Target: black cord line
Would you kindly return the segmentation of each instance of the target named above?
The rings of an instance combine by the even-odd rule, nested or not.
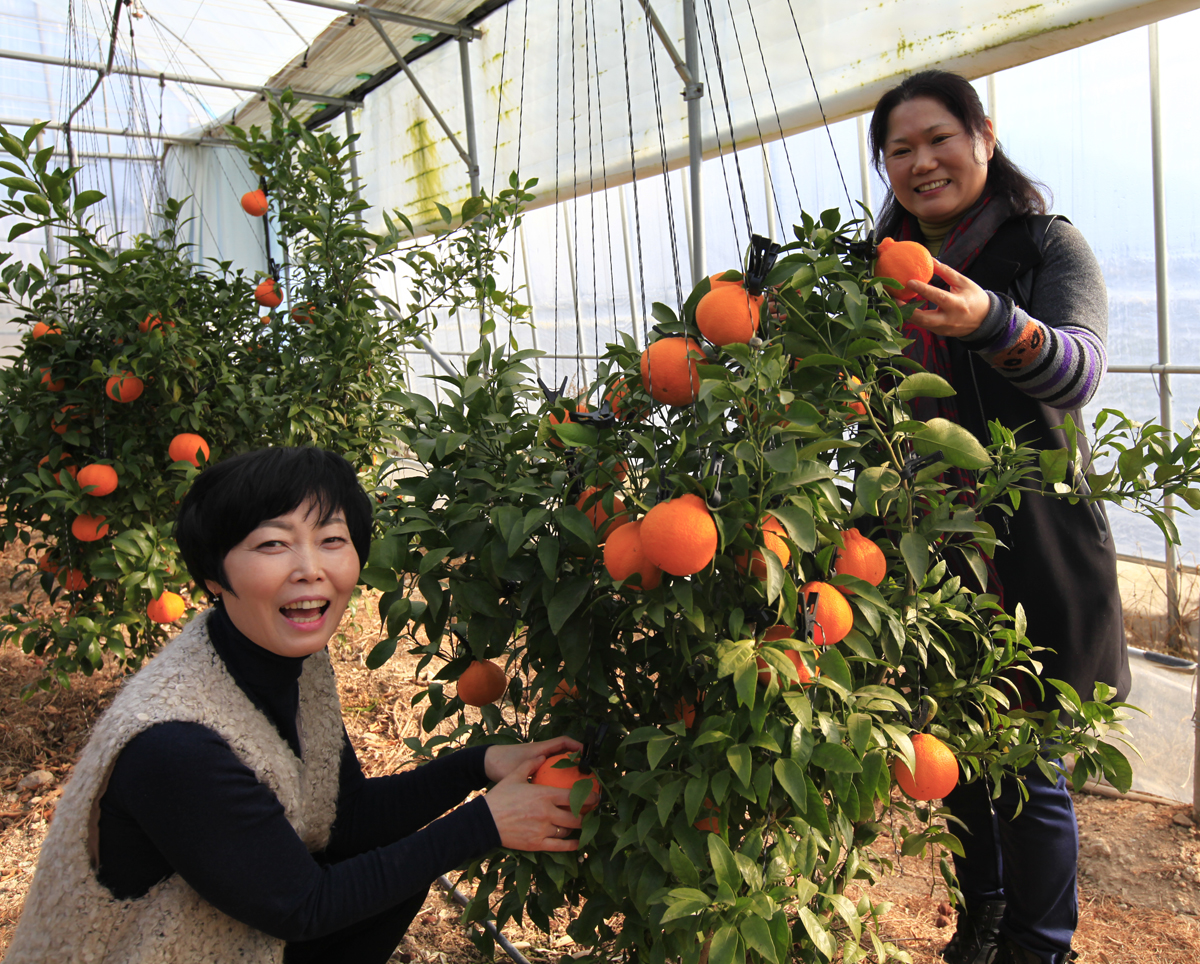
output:
[[[760,34],[753,11],[753,4],[751,0],[747,0],[747,7],[765,77],[780,138],[796,198],[799,202],[800,195],[793,165],[786,137],[783,130],[779,111],[773,88],[770,81],[770,71],[765,58]],[[782,221],[782,211],[778,212]]]

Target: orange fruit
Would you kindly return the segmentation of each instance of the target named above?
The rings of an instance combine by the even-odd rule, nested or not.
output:
[[[260,322],[265,325],[270,323],[273,317],[269,314],[265,314],[260,317]]]
[[[673,710],[673,715],[674,719],[683,721],[686,728],[690,729],[694,725],[696,714],[696,709],[694,703],[682,698],[675,703]]]
[[[64,471],[74,479],[77,479],[79,471],[79,467],[72,465],[65,465],[59,472],[55,472],[54,475],[55,482],[60,485],[62,484],[60,477],[61,472]]]
[[[733,343],[747,343],[756,334],[763,297],[749,295],[741,282],[727,283],[715,288],[701,298],[695,309],[696,324],[704,336],[715,345],[722,346]]]
[[[57,574],[61,567],[55,560],[52,551],[48,550],[37,559],[37,568],[41,571],[53,574]]]
[[[652,397],[659,401],[675,406],[689,405],[698,397],[699,388],[698,359],[688,357],[693,352],[703,357],[702,347],[695,339],[669,335],[656,341],[641,354],[640,367],[643,384]]]
[[[69,429],[68,421],[75,421],[80,416],[68,414],[79,406],[73,405],[67,405],[59,409],[61,416],[55,416],[55,421],[52,425],[52,430],[59,435],[65,434]]]
[[[861,535],[855,527],[841,533],[845,547],[837,550],[833,571],[835,575],[848,575],[862,579],[877,587],[886,575],[887,566],[885,557],[881,549],[871,540]],[[838,586],[843,593],[853,595],[854,591],[848,587]]]
[[[626,379],[622,377],[610,388],[604,396],[615,416],[623,420],[630,420],[644,416],[646,410],[644,406],[629,404],[625,404],[631,390]]]
[[[105,496],[113,492],[118,487],[118,474],[112,466],[98,463],[94,463],[81,468],[75,478],[82,489],[92,485],[94,487],[89,494],[96,496]]]
[[[913,279],[927,283],[931,281],[934,273],[932,256],[923,244],[913,241],[896,241],[890,238],[884,238],[877,247],[876,276],[896,279],[903,284]],[[906,302],[916,297],[916,293],[906,287],[896,288],[885,283],[885,286],[897,301]]]
[[[627,585],[647,591],[657,588],[661,584],[662,570],[646,557],[643,545],[641,531],[642,519],[620,527],[612,532],[604,545],[604,565],[611,578],[616,581],[629,580]]]
[[[61,330],[57,327],[39,321],[33,326],[31,334],[34,339],[38,339],[48,334],[61,334]]]
[[[314,320],[312,312],[316,306],[312,303],[294,306],[291,311],[291,316],[294,321],[313,324]]]
[[[260,217],[267,213],[268,207],[268,203],[265,191],[258,189],[245,193],[242,197],[240,202],[243,209],[246,213],[253,217]]]
[[[900,757],[894,761],[893,772],[896,781],[907,795],[916,800],[924,801],[944,798],[958,784],[959,770],[956,758],[949,747],[932,735],[918,732],[911,737],[914,752],[915,776]]]
[[[721,280],[723,276],[728,272],[723,271],[709,277],[710,285],[710,290],[726,286],[744,286],[743,280]]]
[[[776,518],[768,514],[764,516],[762,525],[760,530],[763,538],[764,547],[775,554],[784,568],[790,563],[790,550],[782,537],[786,535],[786,530]],[[765,579],[767,574],[767,566],[761,550],[755,549],[752,554],[742,553],[735,559],[740,572],[745,573],[748,554],[751,573],[758,579]]]
[[[169,445],[168,453],[173,462],[184,461],[189,462],[194,466],[199,467],[200,452],[206,462],[210,453],[209,444],[200,436],[193,433],[182,433],[173,437]]]
[[[849,411],[859,416],[866,416],[866,403],[869,398],[869,391],[864,391],[858,393],[859,398],[863,401],[849,402],[846,406]],[[861,380],[854,376],[848,376],[847,383],[851,389],[856,388],[862,384]],[[843,416],[846,420],[854,417],[849,413]]]
[[[694,574],[709,565],[716,553],[718,538],[716,526],[704,501],[697,495],[690,493],[655,505],[642,520],[641,536],[644,555],[652,563],[668,573],[679,576]]]
[[[474,660],[464,671],[457,681],[457,694],[468,705],[479,707],[493,703],[502,697],[507,688],[508,680],[501,668],[489,660]]]
[[[563,753],[548,758],[537,770],[530,781],[534,784],[570,790],[578,781],[591,779],[593,791],[599,795],[602,786],[594,773],[585,774],[575,765],[560,768],[555,766],[559,761],[574,758],[577,754]],[[595,808],[595,803],[585,803],[581,808],[581,814],[586,813]],[[570,809],[561,806],[560,809]]]
[[[719,814],[719,810],[711,798],[705,798],[702,805],[702,812],[708,816],[702,816],[694,823],[694,827],[699,830],[716,833],[720,833]]]
[[[186,609],[185,601],[179,594],[169,591],[164,591],[159,597],[151,601],[147,607],[147,614],[151,620],[160,623],[172,623],[181,617]]]
[[[143,321],[139,323],[138,328],[141,333],[146,333],[157,328],[162,328],[163,320],[160,314],[156,312],[150,312]],[[174,322],[167,320],[166,325],[171,328],[175,327]]]
[[[560,680],[549,700],[551,706],[556,705],[564,699],[569,699],[574,700],[579,698],[579,692],[576,686],[568,684],[566,680]]]
[[[109,529],[104,516],[98,515],[81,514],[74,519],[71,526],[71,532],[79,540],[85,542],[97,541],[105,536]]]
[[[90,580],[80,571],[73,568],[59,569],[57,578],[59,583],[69,592],[77,592],[82,591],[90,584]]]
[[[584,413],[590,410],[584,401],[559,400],[546,418],[551,426],[563,424],[569,421],[569,411]],[[549,444],[559,448],[563,448],[563,444],[552,431],[548,440]]]
[[[276,289],[276,283],[273,278],[267,277],[255,288],[254,297],[259,304],[269,308],[276,308],[282,303],[282,297]]]
[[[818,598],[813,616],[815,623],[813,634],[813,642],[817,645],[831,645],[843,640],[853,626],[853,612],[844,595],[828,583],[813,580],[800,588],[801,605],[807,606],[807,598],[810,593],[817,592]]]
[[[604,507],[604,489],[589,486],[576,502],[576,507],[588,517],[598,535],[601,544],[614,532],[632,521],[620,497],[612,496],[613,512],[611,516]]]
[[[808,684],[813,677],[800,654],[797,650],[785,650],[784,655],[794,664],[801,686]],[[764,642],[793,637],[794,630],[783,623],[770,628],[765,632],[763,638]],[[768,685],[776,672],[772,666],[762,657],[756,657],[756,664],[758,668],[758,682],[764,686]],[[780,686],[786,688],[793,685],[790,680],[780,679]]]
[[[50,368],[40,368],[41,375],[40,384],[44,385],[51,392],[57,392],[62,391],[65,387],[65,379],[53,380]]]
[[[122,403],[132,402],[142,395],[145,386],[141,379],[129,372],[122,372],[109,378],[106,383],[106,395],[113,400]]]

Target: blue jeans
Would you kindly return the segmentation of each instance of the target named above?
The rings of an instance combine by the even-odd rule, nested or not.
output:
[[[962,841],[965,857],[954,857],[955,870],[968,908],[988,900],[1004,900],[1007,904],[1000,933],[1052,964],[1066,959],[1078,921],[1077,873],[1078,853],[1078,831],[1072,801],[1063,775],[1050,785],[1034,763],[1020,772],[1030,795],[1019,815],[1014,816],[1020,797],[1017,778],[1004,779],[998,799],[990,800],[991,781],[981,780],[957,787],[944,799],[952,814],[963,822],[967,829],[951,824],[950,829]]]

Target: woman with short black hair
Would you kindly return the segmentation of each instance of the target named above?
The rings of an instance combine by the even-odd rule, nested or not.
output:
[[[891,188],[875,236],[922,242],[935,258],[933,283],[899,278],[923,300],[903,329],[913,343],[906,353],[955,386],[954,396],[915,400],[917,418],[943,417],[967,427],[985,445],[992,443],[988,424],[994,420],[1013,430],[1019,443],[1038,449],[1066,448],[1062,425],[1068,415],[1082,425],[1081,407],[1094,396],[1106,367],[1107,299],[1100,267],[1080,232],[1064,218],[1047,215],[1041,188],[1004,155],[973,85],[957,74],[932,69],[909,77],[879,100],[869,127],[875,164]],[[1078,915],[1076,884],[1078,841],[1071,799],[1062,777],[1050,784],[1032,764],[1023,774],[1028,797],[1022,806],[1020,781],[1008,778],[996,789],[982,779],[955,789],[944,802],[967,829],[954,828],[965,850],[954,862],[963,896],[956,933],[942,955],[953,964],[1054,964],[1069,959]],[[1111,685],[1122,700],[1130,684],[1112,538],[1102,508],[1025,494],[1011,517],[993,508],[984,514],[1001,541],[988,565],[987,587],[1011,614],[1023,605],[1044,678],[1066,680],[1087,700],[1098,680]],[[1055,691],[1039,693],[1019,678],[1026,708],[1056,708]],[[951,469],[949,481],[957,488],[973,489],[972,475]],[[972,570],[962,564],[957,574],[973,586]],[[1080,435],[1080,463],[1088,464],[1087,446]]]
[[[334,453],[312,448],[274,448],[238,455],[202,472],[182,502],[175,533],[188,570],[216,600],[126,684],[97,724],[56,811],[7,961],[14,963],[76,960],[100,962],[384,962],[392,954],[436,877],[495,848],[570,851],[579,845],[567,835],[582,824],[569,810],[569,791],[530,785],[527,778],[548,755],[580,748],[569,737],[523,745],[468,748],[391,777],[366,779],[345,731],[326,645],[341,619],[368,554],[373,513],[351,465]],[[468,794],[495,781],[487,795],[457,807]]]

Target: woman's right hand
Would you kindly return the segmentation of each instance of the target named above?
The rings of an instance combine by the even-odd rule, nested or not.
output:
[[[545,757],[539,756],[516,768],[486,793],[485,798],[504,847],[508,849],[531,851],[575,851],[580,843],[567,835],[581,827],[582,819],[570,811],[570,790],[531,784],[527,781],[545,761]],[[593,804],[598,800],[593,792],[587,802]]]

